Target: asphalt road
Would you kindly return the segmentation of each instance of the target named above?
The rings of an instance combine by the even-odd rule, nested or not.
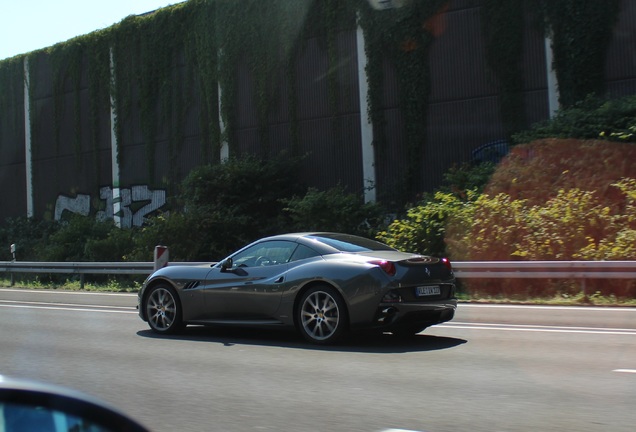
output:
[[[384,431],[401,430],[434,432],[451,431],[633,431],[636,424],[636,309],[460,305],[454,322],[430,328],[407,342],[388,335],[351,337],[334,347],[320,348],[304,343],[294,332],[233,329],[189,328],[183,336],[155,337],[135,313],[136,295],[26,291],[0,289],[0,374],[43,381],[77,389],[114,405],[155,431]]]

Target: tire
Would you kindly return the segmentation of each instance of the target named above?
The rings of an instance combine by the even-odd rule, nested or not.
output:
[[[302,296],[298,305],[297,312],[297,322],[298,330],[307,341],[316,344],[324,345],[333,343],[340,337],[347,325],[347,315],[346,306],[340,294],[334,288],[327,286],[316,286],[306,291]]]
[[[145,299],[144,306],[147,321],[151,329],[155,332],[161,334],[169,334],[174,333],[183,328],[182,319],[182,308],[178,297],[174,289],[166,285],[158,285],[151,288]]]

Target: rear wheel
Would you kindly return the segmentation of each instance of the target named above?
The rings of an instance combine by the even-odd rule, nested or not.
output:
[[[347,324],[347,316],[345,303],[340,294],[334,288],[327,286],[317,286],[311,288],[302,295],[297,312],[297,323],[299,330],[304,338],[312,343],[321,344],[327,344],[332,343],[340,337]]]
[[[181,306],[176,292],[171,287],[164,285],[157,285],[151,289],[146,298],[144,306],[148,323],[151,329],[156,332],[162,334],[174,333],[183,327]]]

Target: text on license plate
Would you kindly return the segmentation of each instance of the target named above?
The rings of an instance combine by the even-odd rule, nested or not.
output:
[[[416,296],[420,297],[425,296],[440,295],[441,291],[439,286],[418,286],[420,287],[416,287]]]

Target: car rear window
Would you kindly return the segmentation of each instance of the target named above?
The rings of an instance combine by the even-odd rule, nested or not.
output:
[[[384,250],[396,250],[380,242],[356,236],[343,234],[322,234],[320,235],[316,235],[308,236],[309,239],[323,243],[342,252],[362,252]]]

